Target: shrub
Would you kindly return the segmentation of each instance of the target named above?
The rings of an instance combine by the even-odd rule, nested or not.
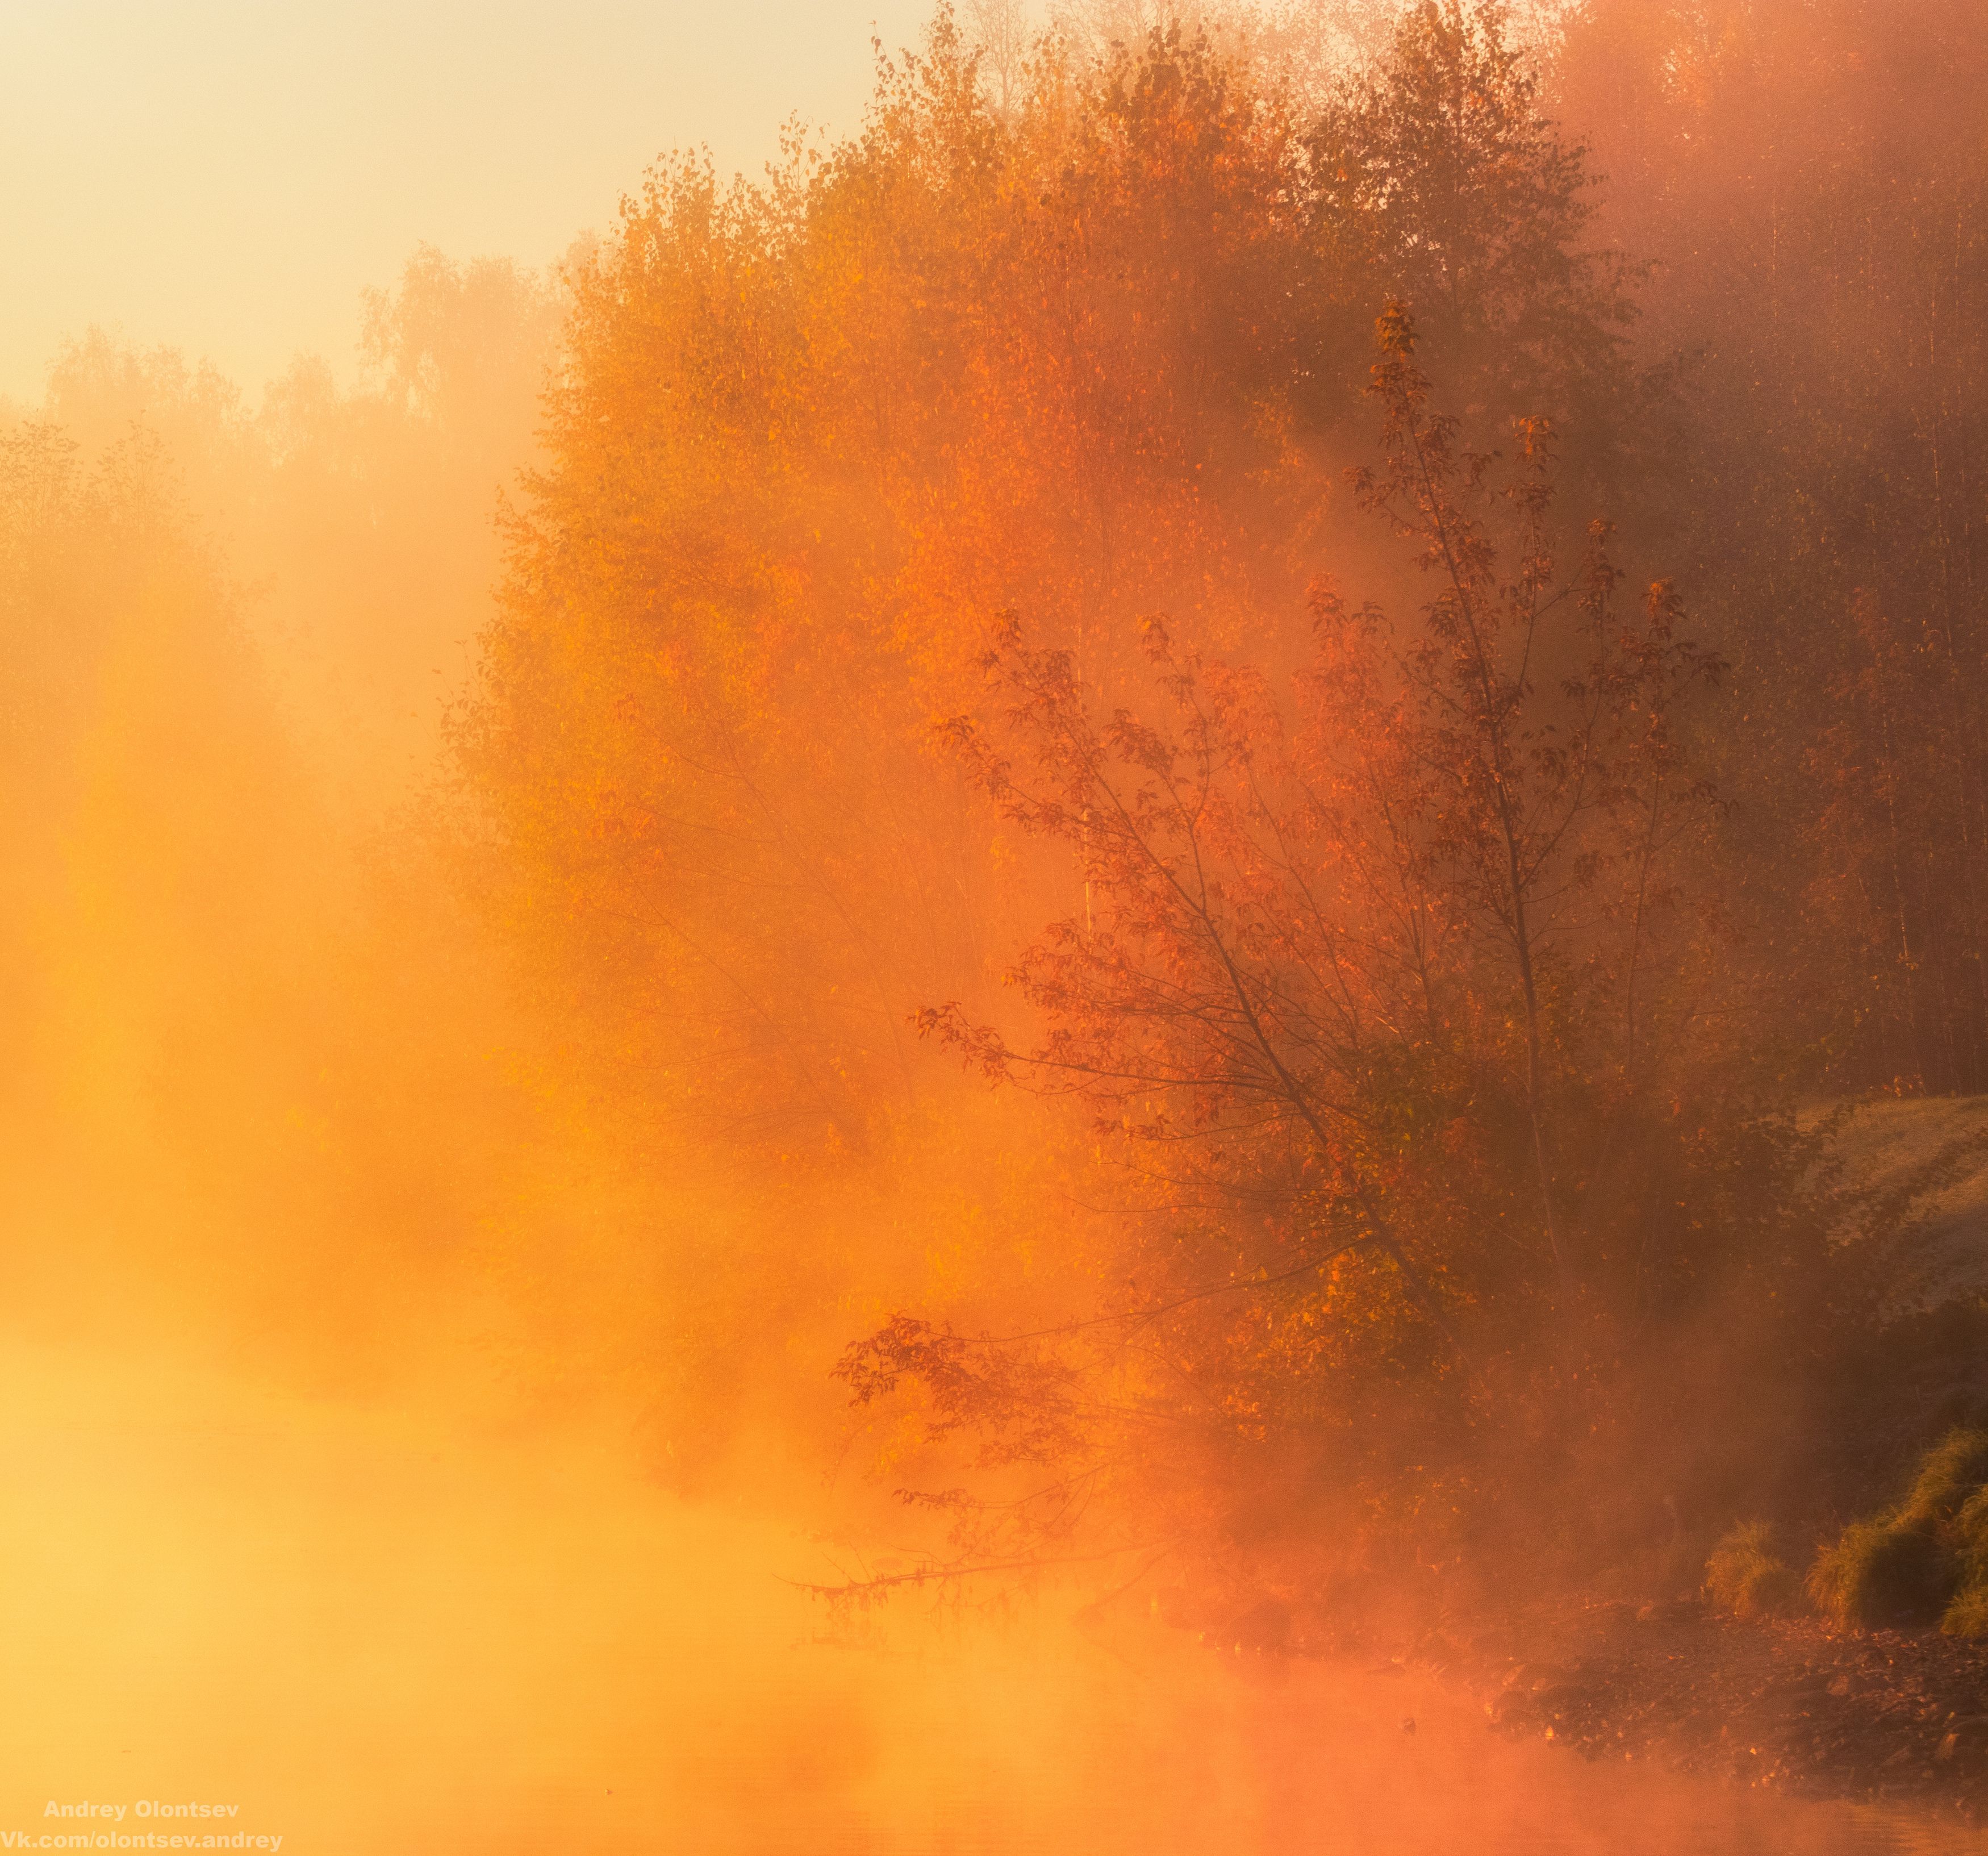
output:
[[[1790,1566],[1772,1551],[1772,1531],[1766,1523],[1756,1521],[1734,1527],[1721,1539],[1707,1563],[1704,1590],[1715,1604],[1741,1618],[1779,1614],[1793,1608],[1797,1596],[1797,1582]]]

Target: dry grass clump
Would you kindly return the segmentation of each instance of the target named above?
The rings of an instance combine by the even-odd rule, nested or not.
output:
[[[1807,1586],[1817,1607],[1841,1625],[1857,1628],[1911,1627],[1939,1621],[1950,1634],[1973,1636],[1988,1632],[1988,1432],[1959,1428],[1927,1452],[1903,1500],[1875,1517],[1853,1523],[1819,1550]]]
[[[1971,1638],[1988,1637],[1988,1486],[1976,1489],[1956,1513],[1951,1526],[1959,1574],[1959,1588],[1942,1618],[1942,1629],[1949,1635]]]
[[[1957,1428],[1928,1452],[1922,1459],[1909,1493],[1890,1516],[1894,1525],[1928,1530],[1943,1530],[1950,1525],[1988,1480],[1988,1431]]]
[[[1953,1593],[1951,1559],[1932,1532],[1894,1525],[1888,1517],[1851,1523],[1834,1543],[1823,1546],[1808,1576],[1807,1591],[1820,1610],[1843,1627],[1864,1628],[1894,1628],[1926,1624],[1938,1618]]]
[[[1767,1523],[1757,1521],[1735,1526],[1721,1539],[1707,1562],[1704,1589],[1713,1603],[1741,1618],[1777,1614],[1793,1610],[1800,1592],[1792,1568],[1773,1552],[1771,1529]]]
[[[1941,1629],[1948,1635],[1969,1638],[1988,1638],[1988,1584],[1963,1588],[1952,1599],[1942,1618]]]

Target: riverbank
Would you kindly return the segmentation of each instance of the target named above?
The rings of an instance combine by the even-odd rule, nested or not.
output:
[[[1395,1667],[1419,1667],[1481,1702],[1491,1729],[1509,1737],[1552,1739],[1590,1760],[1657,1763],[1672,1770],[1811,1797],[1896,1803],[1956,1814],[1968,1823],[1988,1822],[1988,1648],[1928,1631],[1841,1632],[1814,1620],[1743,1620],[1715,1615],[1692,1601],[1661,1605],[1598,1604],[1530,1611],[1472,1631],[1435,1631]]]

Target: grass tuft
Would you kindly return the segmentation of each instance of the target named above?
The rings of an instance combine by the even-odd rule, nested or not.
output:
[[[1756,1521],[1736,1526],[1721,1539],[1706,1564],[1705,1591],[1715,1604],[1741,1618],[1783,1614],[1794,1608],[1800,1591],[1794,1573],[1787,1563],[1773,1553],[1771,1530],[1767,1523]]]
[[[1949,1635],[1966,1638],[1988,1638],[1988,1584],[1976,1584],[1965,1587],[1951,1601],[1941,1619],[1941,1630]]]
[[[1988,1431],[1959,1428],[1952,1432],[1924,1456],[1909,1493],[1888,1518],[1897,1526],[1929,1533],[1951,1524],[1988,1482]]]
[[[1865,1628],[1898,1628],[1929,1624],[1939,1618],[1953,1595],[1958,1580],[1953,1557],[1932,1532],[1897,1525],[1888,1517],[1852,1523],[1834,1543],[1823,1546],[1807,1579],[1807,1590],[1819,1609],[1841,1626]]]
[[[1819,1551],[1807,1582],[1817,1608],[1841,1625],[1859,1628],[1910,1627],[1942,1620],[1942,1628],[1962,1636],[1988,1633],[1988,1431],[1965,1427],[1951,1432],[1922,1458],[1907,1493],[1896,1506],[1875,1517],[1853,1523]]]

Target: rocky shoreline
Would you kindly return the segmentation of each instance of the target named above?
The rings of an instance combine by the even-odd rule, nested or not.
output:
[[[1878,1800],[1950,1812],[1971,1823],[1988,1821],[1988,1648],[1926,1631],[1841,1632],[1814,1620],[1743,1620],[1715,1615],[1693,1601],[1657,1605],[1601,1604],[1517,1618],[1476,1631],[1435,1631],[1391,1666],[1420,1669],[1480,1700],[1491,1729],[1514,1737],[1547,1737],[1590,1759],[1658,1762],[1673,1769],[1812,1797]]]

